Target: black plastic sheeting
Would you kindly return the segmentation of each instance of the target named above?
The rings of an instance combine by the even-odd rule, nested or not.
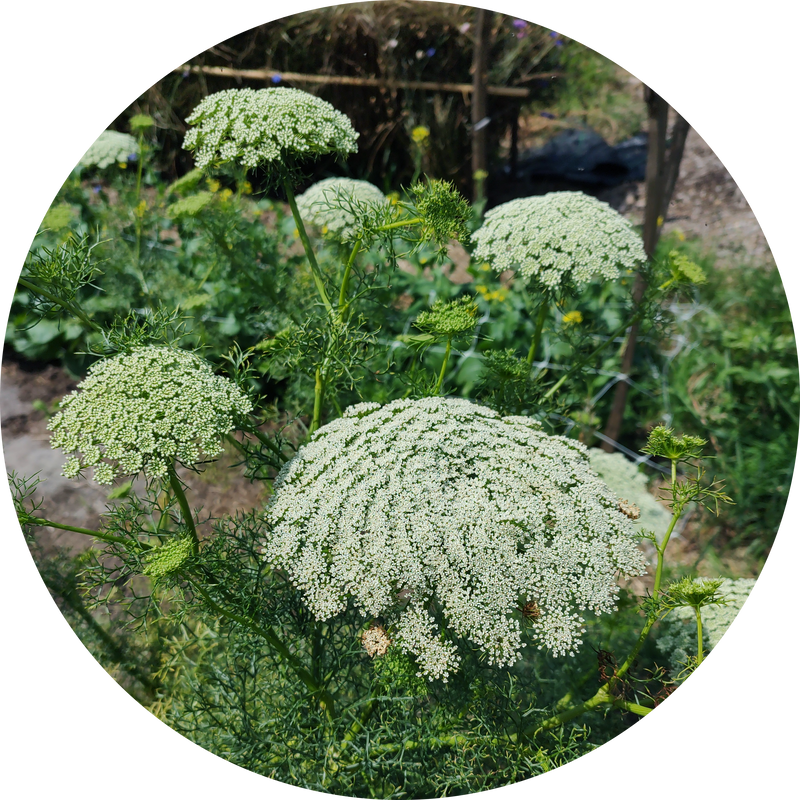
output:
[[[560,133],[541,148],[520,153],[516,168],[516,175],[512,177],[510,165],[491,176],[489,188],[490,206],[517,197],[523,197],[561,190],[582,190],[592,194],[626,183],[644,181],[647,158],[647,133],[641,133],[614,146],[609,145],[600,135],[590,129],[569,129]]]

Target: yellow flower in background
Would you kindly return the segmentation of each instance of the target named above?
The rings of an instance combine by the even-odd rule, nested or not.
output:
[[[472,178],[476,181],[482,181],[488,178],[488,172],[484,170],[480,169],[475,171]]]
[[[253,189],[252,184],[248,181],[244,181],[242,185],[241,190],[242,194],[247,195],[252,194]]]
[[[579,324],[583,322],[583,317],[581,312],[577,310],[566,313],[563,317],[562,322],[565,325],[575,325]]]
[[[399,202],[400,196],[398,192],[392,192],[387,195],[387,199],[390,201],[391,205],[395,205]]]
[[[428,128],[424,126],[416,126],[412,131],[411,135],[412,139],[415,143],[420,144],[424,143],[428,138],[430,136],[430,132]]]
[[[501,287],[495,290],[489,290],[485,285],[478,285],[476,288],[477,291],[484,300],[488,302],[502,302],[506,299],[508,292],[507,288]]]
[[[220,198],[222,202],[227,201],[233,194],[232,190],[226,187],[220,194]]]
[[[137,217],[142,218],[147,210],[147,203],[143,198],[136,207],[134,212]]]
[[[482,271],[487,271],[491,270],[491,265],[485,262],[480,265],[479,269]]]
[[[217,192],[220,188],[220,182],[215,179],[207,179],[207,183],[209,190],[213,193]]]

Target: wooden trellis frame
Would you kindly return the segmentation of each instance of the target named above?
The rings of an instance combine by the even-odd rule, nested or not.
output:
[[[519,112],[521,103],[529,97],[531,92],[523,86],[485,86],[481,80],[483,70],[478,73],[472,83],[441,83],[434,81],[397,81],[380,78],[359,78],[341,75],[308,75],[298,72],[282,72],[270,69],[235,69],[231,67],[219,67],[191,66],[187,64],[177,64],[172,68],[172,72],[189,72],[226,78],[244,78],[271,83],[274,77],[294,83],[333,83],[346,86],[374,86],[387,89],[417,89],[434,92],[460,92],[464,100],[464,105],[468,105],[467,96],[475,92],[476,99],[486,95],[517,98],[516,111],[511,118],[511,151],[509,155],[511,174],[515,176],[517,169],[517,133],[519,129]],[[480,126],[475,128],[473,135],[473,164],[486,164],[486,137]],[[562,72],[541,72],[527,76],[526,80],[562,77]],[[477,120],[473,118],[473,126],[483,118],[485,110]],[[476,56],[480,55],[480,48],[476,48]],[[485,108],[485,99],[480,105]]]

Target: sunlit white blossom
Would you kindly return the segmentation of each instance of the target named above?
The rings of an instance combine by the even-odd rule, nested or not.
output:
[[[548,435],[529,417],[507,417],[465,400],[433,397],[419,400],[399,400],[383,407],[362,403],[320,429],[281,471],[265,515],[269,531],[264,550],[267,561],[286,572],[320,621],[338,615],[352,602],[365,616],[382,619],[394,643],[415,657],[421,673],[429,678],[446,678],[460,663],[458,639],[468,639],[485,653],[490,664],[505,665],[517,661],[524,646],[521,608],[534,602],[538,613],[526,618],[528,640],[562,655],[575,652],[581,642],[584,612],[609,612],[615,607],[618,573],[641,574],[644,563],[629,519],[618,510],[618,499],[591,469],[582,443]]]
[[[358,136],[347,117],[326,101],[297,89],[279,87],[259,90],[247,89],[231,89],[212,94],[201,101],[186,121],[191,127],[184,139],[183,148],[194,151],[196,167],[204,167],[210,164],[237,161],[250,168],[281,161],[287,157],[298,158],[314,157],[331,153],[347,155],[357,151],[356,140]]]
[[[388,200],[378,188],[369,182],[344,178],[328,178],[314,184],[304,193],[297,197],[297,206],[302,218],[320,228],[325,236],[342,241],[352,241],[360,236],[362,229],[362,220],[372,218],[375,212],[388,205]]]
[[[483,226],[473,234],[472,240],[475,245],[473,259],[487,261],[497,273],[514,269],[525,284],[537,284],[544,289],[579,288],[587,283],[596,275],[609,280],[617,279],[624,270],[638,270],[647,261],[642,241],[629,222],[607,204],[580,192],[555,192],[546,195],[517,199],[501,205],[487,212]]]
[[[151,478],[163,477],[175,461],[189,465],[221,453],[220,437],[234,429],[237,418],[250,412],[252,405],[248,397],[229,379],[214,374],[209,363],[192,353],[167,347],[143,347],[95,363],[76,390],[62,399],[59,412],[50,420],[51,446],[69,454],[62,473],[67,477],[75,477],[82,469],[92,467],[95,482],[109,485],[118,474],[134,475],[143,470]]]
[[[136,139],[129,134],[112,130],[107,130],[102,133],[81,158],[79,163],[84,166],[96,166],[102,169],[116,163],[126,164],[131,158],[138,158],[139,146]]]

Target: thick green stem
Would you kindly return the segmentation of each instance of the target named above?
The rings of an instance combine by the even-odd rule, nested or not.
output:
[[[697,663],[698,667],[702,663],[704,656],[703,633],[703,626],[700,608],[698,605],[695,609],[697,629]]]
[[[94,322],[78,308],[54,294],[42,288],[25,278],[19,277],[18,283],[33,292],[58,305],[83,322],[94,331],[102,333],[103,329],[98,324]]]
[[[32,517],[28,517],[22,520],[22,524],[46,527],[79,533],[90,536],[106,542],[121,544],[127,546],[134,544],[143,549],[149,549],[149,546],[136,540],[115,536],[98,531],[59,523],[47,519]]]
[[[317,367],[315,375],[315,396],[312,422],[308,432],[312,434],[320,427],[321,417],[322,402],[324,394],[324,381],[321,372],[321,368]]]
[[[340,323],[344,322],[344,318],[348,307],[347,296],[349,281],[355,259],[361,247],[361,238],[358,238],[354,244],[348,260],[346,264],[339,295],[338,308],[338,319]]]
[[[139,154],[137,165],[137,175],[136,179],[134,213],[135,219],[135,242],[134,269],[139,280],[145,295],[149,295],[149,288],[140,267],[142,221],[144,210],[139,208],[140,203],[142,176],[144,157],[144,146],[143,148],[144,135],[141,131],[138,136]]]
[[[284,190],[303,246],[311,269],[313,278],[319,295],[328,313],[333,315],[333,308],[326,291],[323,277],[302,219],[299,213],[292,187],[287,177],[283,183]]]
[[[193,540],[195,552],[199,551],[199,541],[192,513],[189,507],[187,499],[180,481],[177,476],[173,466],[169,466],[168,471],[170,484],[180,507],[183,520]]]
[[[433,393],[438,395],[442,387],[442,381],[444,381],[444,374],[447,367],[447,362],[450,357],[450,348],[453,340],[453,336],[447,336],[447,346],[444,352],[444,359],[441,370],[439,372],[439,379],[436,383],[436,387]]]
[[[375,228],[376,231],[386,231],[422,223],[424,220],[420,217],[416,217],[412,218],[407,218]]]
[[[534,334],[527,358],[527,363],[531,366],[540,343],[544,323],[547,315],[548,307],[546,299],[541,305],[537,316]]]

